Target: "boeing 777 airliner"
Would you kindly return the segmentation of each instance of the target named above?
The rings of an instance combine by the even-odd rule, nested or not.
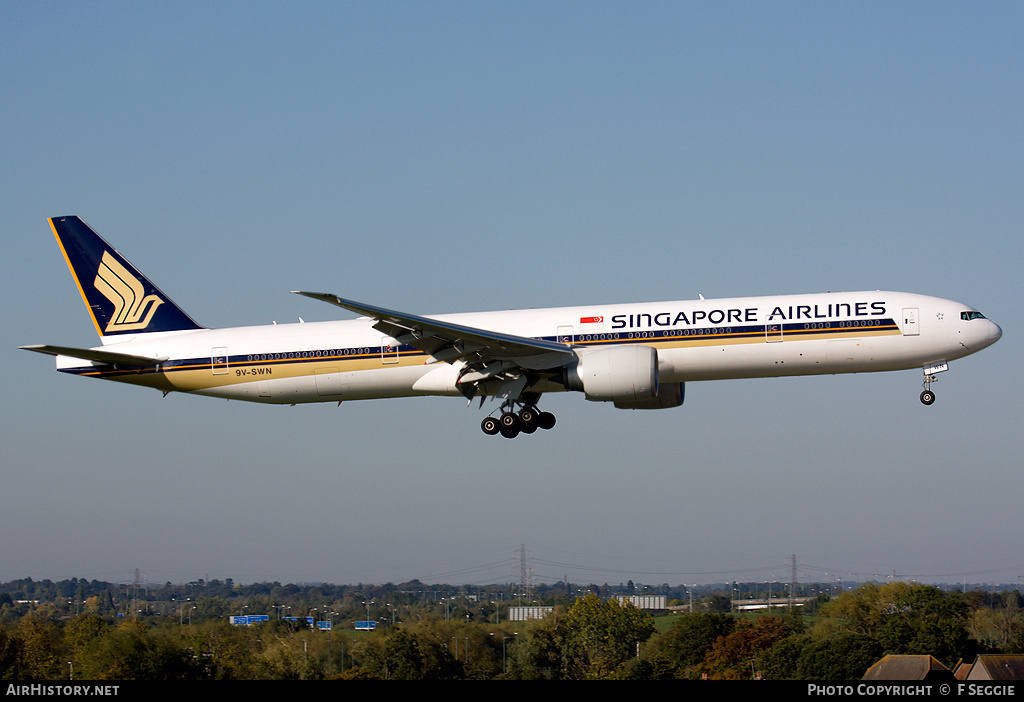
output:
[[[924,390],[919,398],[927,406],[936,399],[930,385],[951,361],[979,351],[1000,339],[1002,329],[969,305],[919,294],[873,291],[625,304],[424,316],[399,312],[322,293],[296,292],[359,314],[354,320],[213,329],[201,327],[78,217],[68,216],[48,220],[103,344],[92,348],[39,345],[21,347],[55,356],[58,371],[150,387],[160,390],[258,402],[284,404],[435,395],[500,400],[500,405],[481,424],[483,432],[511,437],[553,427],[554,416],[537,408],[543,393],[572,391],[622,409],[663,409],[682,405],[686,381],[922,369]]]

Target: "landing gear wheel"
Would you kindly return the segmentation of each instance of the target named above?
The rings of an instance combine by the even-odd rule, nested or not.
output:
[[[528,434],[534,433],[538,427],[538,413],[534,408],[526,407],[519,412],[519,418],[522,432]]]
[[[536,397],[530,397],[525,399],[513,401],[506,401],[502,407],[499,415],[485,417],[481,423],[481,430],[488,435],[494,435],[499,433],[506,438],[514,438],[520,434],[533,434],[539,429],[549,430],[555,426],[555,418],[553,414],[540,411],[536,405]]]
[[[507,438],[515,438],[521,432],[521,422],[518,415],[511,411],[507,411],[502,413],[499,419],[500,429],[500,433]]]
[[[508,412],[503,412],[499,419],[500,424],[502,429],[513,429],[519,430],[521,423],[518,415],[510,411]]]
[[[932,383],[937,382],[936,373],[947,370],[947,363],[942,363],[934,363],[929,365],[924,368],[923,391],[920,395],[921,402],[925,405],[932,405],[937,397],[931,389]]]
[[[541,428],[547,430],[553,428],[556,422],[555,416],[549,412],[541,412],[537,418],[537,425]]]

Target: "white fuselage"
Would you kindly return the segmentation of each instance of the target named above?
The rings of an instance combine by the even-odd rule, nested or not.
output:
[[[886,371],[937,366],[975,352],[997,341],[1001,334],[999,327],[965,304],[924,295],[877,291],[627,304],[438,315],[434,319],[485,330],[564,343],[582,356],[594,349],[623,345],[647,345],[657,350],[657,372],[661,383],[722,379]],[[460,396],[457,384],[462,365],[441,362],[374,329],[370,319],[139,334],[101,348],[167,360],[152,369],[123,368],[58,355],[59,370],[148,386],[158,389],[242,400],[283,404],[424,395]],[[566,386],[552,380],[551,374],[539,373],[531,387],[536,392],[565,391]],[[544,360],[534,360],[540,371]]]

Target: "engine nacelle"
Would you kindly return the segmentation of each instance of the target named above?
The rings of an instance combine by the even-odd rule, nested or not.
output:
[[[674,408],[682,405],[684,400],[684,382],[671,382],[669,383],[660,383],[657,395],[652,399],[636,401],[615,401],[614,406],[619,409],[640,409],[644,410]]]
[[[631,345],[627,346],[615,346],[599,349],[582,349],[576,352],[578,360],[566,371],[567,386],[570,390],[583,391],[588,401],[635,402],[652,401],[658,397],[658,362],[656,349],[649,346]]]

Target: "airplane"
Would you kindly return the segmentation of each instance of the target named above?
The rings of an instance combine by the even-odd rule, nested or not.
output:
[[[197,323],[77,216],[64,216],[48,220],[101,340],[101,346],[86,348],[35,344],[21,348],[54,356],[60,372],[182,393],[273,404],[291,404],[421,396],[444,396],[501,401],[480,423],[484,433],[512,438],[555,426],[555,416],[537,408],[543,393],[580,392],[589,401],[610,403],[618,409],[665,409],[683,405],[685,383],[696,381],[922,369],[922,404],[936,401],[931,385],[953,360],[968,356],[998,341],[1002,328],[968,305],[920,294],[870,291],[617,304],[420,316],[365,304],[326,293],[291,291],[360,314],[358,319],[212,329]]]

